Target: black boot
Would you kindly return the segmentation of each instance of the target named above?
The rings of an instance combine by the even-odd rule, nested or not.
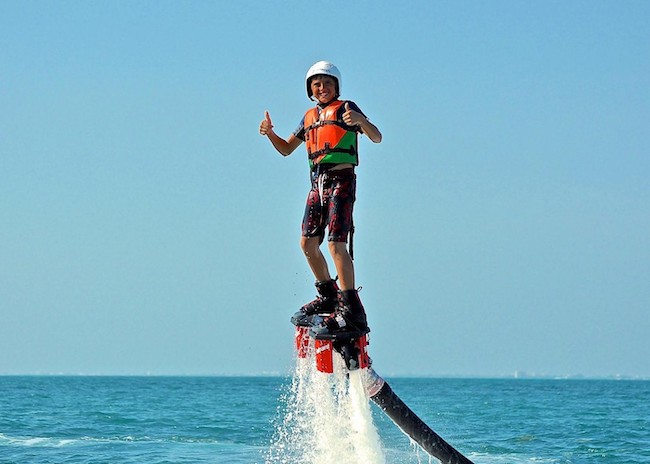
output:
[[[341,298],[341,306],[337,308],[335,312],[322,320],[319,324],[312,326],[311,331],[316,338],[335,338],[348,337],[352,338],[360,336],[369,332],[365,310],[359,298],[358,291],[353,289],[340,292]]]
[[[338,287],[334,279],[329,281],[317,282],[315,284],[318,294],[317,298],[301,307],[291,318],[291,322],[295,325],[309,325],[310,316],[318,314],[332,314],[338,305]]]
[[[344,308],[348,308],[352,316],[352,321],[361,331],[368,332],[369,331],[365,309],[360,300],[360,299],[357,289],[342,291],[341,294],[342,302]]]

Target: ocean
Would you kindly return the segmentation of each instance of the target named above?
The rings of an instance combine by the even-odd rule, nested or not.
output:
[[[363,397],[346,404],[345,376],[332,383],[331,377],[317,372],[319,385],[302,383],[299,372],[286,377],[134,377],[86,376],[0,376],[0,464],[113,463],[163,464],[200,463],[258,464],[349,462],[372,464],[437,463],[409,440],[377,406]],[[386,378],[399,397],[437,433],[475,463],[584,463],[603,464],[650,463],[650,381],[620,380]],[[311,410],[301,407],[307,386],[315,400]]]

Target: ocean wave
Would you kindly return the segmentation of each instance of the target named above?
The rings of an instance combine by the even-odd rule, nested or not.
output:
[[[4,434],[0,434],[0,444],[4,446],[15,446],[36,447],[59,448],[73,444],[73,443],[78,440],[65,438],[43,437],[16,437],[8,436]]]
[[[67,446],[118,443],[156,443],[161,444],[165,443],[184,444],[205,444],[214,445],[219,444],[228,445],[233,444],[225,441],[209,438],[175,436],[160,438],[146,436],[138,437],[130,436],[96,437],[84,436],[71,438],[53,437],[17,436],[10,436],[0,433],[0,446],[59,448]]]

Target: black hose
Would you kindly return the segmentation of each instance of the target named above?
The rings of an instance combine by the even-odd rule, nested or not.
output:
[[[380,390],[371,398],[392,420],[401,430],[425,450],[429,454],[438,459],[444,464],[474,464],[469,459],[464,456],[438,435],[419,418],[394,392],[387,382],[384,382]]]

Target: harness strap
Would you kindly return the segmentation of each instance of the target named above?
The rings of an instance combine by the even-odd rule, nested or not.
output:
[[[351,219],[350,238],[349,249],[349,253],[352,260],[354,260],[354,255],[353,242],[354,232],[355,230],[354,223],[353,219]]]
[[[313,129],[326,125],[335,125],[340,127],[344,129],[347,129],[347,125],[342,122],[338,120],[316,120],[315,122],[304,128],[304,130],[306,133]]]
[[[339,153],[349,153],[350,155],[354,155],[357,153],[354,147],[350,148],[331,148],[327,143],[324,148],[308,154],[308,158],[311,160],[316,158],[322,155],[334,152]]]

